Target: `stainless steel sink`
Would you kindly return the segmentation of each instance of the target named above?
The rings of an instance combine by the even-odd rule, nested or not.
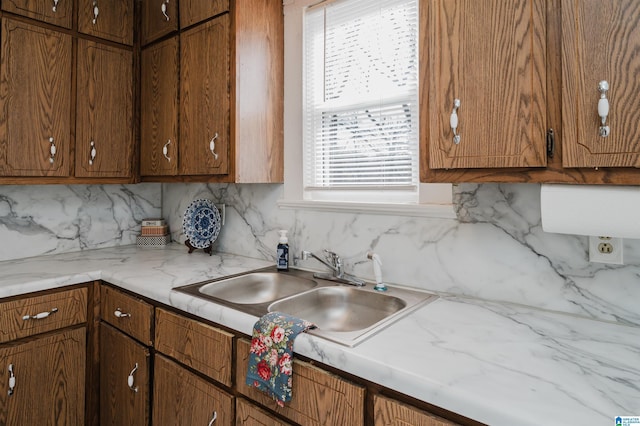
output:
[[[386,293],[374,291],[372,283],[361,287],[338,285],[334,282],[313,278],[313,273],[299,270],[291,270],[287,272],[277,272],[274,267],[235,276],[207,282],[188,285],[173,289],[260,317],[269,312],[277,311],[313,322],[318,327],[307,332],[309,333],[348,346],[354,346],[410,312],[435,300],[437,296],[427,292],[389,285]]]
[[[198,288],[199,293],[239,304],[257,304],[274,301],[316,287],[318,282],[300,277],[274,272],[256,272],[234,277],[203,285]]]

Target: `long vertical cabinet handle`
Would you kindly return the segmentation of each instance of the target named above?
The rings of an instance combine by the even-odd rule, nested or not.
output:
[[[133,391],[137,393],[138,391],[138,387],[134,385],[134,374],[138,369],[138,362],[137,364],[136,362],[134,367],[131,371],[127,379],[127,383],[129,388]]]
[[[55,14],[57,12],[57,8],[59,1],[60,0],[53,0],[53,5],[52,10]]]
[[[459,120],[458,116],[457,111],[460,107],[461,104],[460,99],[454,99],[454,104],[452,112],[450,118],[450,126],[453,132],[453,141],[456,145],[460,143],[461,137],[457,130],[459,124]]]
[[[610,133],[610,127],[606,123],[609,113],[609,103],[607,97],[607,93],[609,90],[609,83],[605,80],[598,82],[598,90],[600,94],[600,98],[598,102],[598,114],[601,120],[601,124],[599,128],[599,135],[602,137],[608,137]]]
[[[161,11],[167,22],[168,21],[171,20],[170,19],[167,13],[168,8],[169,0],[163,0],[161,7]]]
[[[53,137],[50,137],[49,140],[50,145],[49,149],[50,155],[49,160],[50,164],[53,164],[55,160],[56,152],[57,154],[57,149],[55,143],[55,141]]]
[[[12,396],[14,392],[16,384],[16,380],[15,375],[13,370],[14,368],[13,364],[8,365],[9,377],[9,383],[8,396]]]
[[[218,137],[218,133],[215,133],[214,137],[209,141],[209,149],[214,157],[215,160],[217,160],[219,156],[215,151],[215,141],[216,141]]]
[[[171,157],[168,156],[168,147],[171,143],[171,142],[170,138],[164,145],[162,149],[162,151],[163,155],[168,162],[172,161],[171,160]]]
[[[208,424],[208,426],[212,426],[215,422],[217,419],[217,413],[218,412],[214,411],[211,419]]]
[[[97,151],[96,148],[95,143],[96,142],[92,141],[90,143],[90,152],[89,165],[93,165],[97,155]]]
[[[93,17],[92,21],[93,25],[95,25],[97,21],[99,13],[98,1],[97,0],[93,0]]]

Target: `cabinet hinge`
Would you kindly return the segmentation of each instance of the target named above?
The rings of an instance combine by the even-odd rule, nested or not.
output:
[[[555,134],[553,129],[548,129],[547,134],[546,142],[547,146],[546,145],[547,154],[548,158],[553,158],[554,154],[555,144]]]

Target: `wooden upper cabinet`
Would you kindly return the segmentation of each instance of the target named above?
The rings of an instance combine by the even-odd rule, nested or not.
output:
[[[43,0],[2,0],[2,10],[14,13],[55,25],[70,29],[72,25],[72,12],[73,0],[41,1]]]
[[[142,26],[141,34],[142,44],[144,45],[178,29],[178,0],[147,0],[141,2]],[[199,1],[199,3],[207,4],[209,2]]]
[[[132,151],[134,146],[132,108],[132,52],[98,43],[80,39],[78,43],[77,98],[76,137],[76,177],[130,177],[132,173]]]
[[[429,167],[433,169],[527,167],[546,167],[546,0],[436,0],[428,3],[421,13],[428,13],[428,19],[423,16],[421,27],[421,66],[426,67],[420,75],[428,74],[428,84],[423,84],[423,107],[427,98],[429,106],[422,111],[429,116],[422,131],[428,138]],[[457,110],[459,143],[455,143],[450,120],[456,99],[460,99],[460,106]]]
[[[563,167],[640,167],[640,128],[638,124],[640,117],[640,57],[637,53],[640,48],[640,3],[636,0],[613,0],[609,1],[591,0],[562,0],[562,43],[563,151]],[[600,136],[601,119],[598,110],[601,93],[598,86],[601,81],[607,81],[610,90],[604,94],[610,107],[605,126],[609,126],[609,135],[605,137]]]
[[[122,44],[133,45],[134,13],[134,0],[78,0],[78,31],[82,33],[102,38]]]
[[[205,1],[201,0],[180,0],[179,4],[180,14],[180,27],[184,28],[201,21],[214,16],[220,14],[229,10],[229,0],[209,0]]]
[[[179,150],[181,175],[204,175],[227,174],[229,170],[230,118],[230,47],[229,43],[230,17],[226,14],[181,33],[180,50],[181,65],[180,70],[181,93],[180,104],[180,143]]]
[[[0,75],[0,173],[4,176],[69,176],[70,170],[69,154],[71,133],[71,87],[72,41],[71,36],[2,17]]]
[[[141,83],[141,130],[140,153],[140,172],[141,176],[176,175],[178,171],[178,131],[179,87],[178,83],[179,47],[177,36],[142,50],[141,69],[142,76]]]

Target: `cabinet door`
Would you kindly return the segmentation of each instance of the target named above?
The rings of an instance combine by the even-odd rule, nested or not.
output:
[[[640,127],[638,123],[640,116],[640,81],[637,76],[640,71],[640,57],[637,53],[640,48],[640,3],[636,0],[613,0],[609,1],[591,0],[563,0],[562,5],[562,32],[563,36],[562,55],[563,70],[562,74],[563,124],[563,167],[640,167]],[[601,96],[605,96],[610,107],[605,125],[609,127],[609,135],[605,137],[600,136],[601,119],[597,109]],[[601,94],[598,87],[601,81],[607,81],[610,90]]]
[[[537,167],[546,165],[546,78],[545,63],[546,47],[545,14],[546,2],[541,0],[436,0],[429,3],[430,21],[425,31],[429,31],[429,50],[421,52],[425,60],[429,62],[430,83],[423,88],[429,99],[428,122],[429,168],[453,168]],[[461,102],[457,111],[459,143],[455,143],[450,119],[456,98]]]
[[[82,33],[129,45],[133,45],[133,32],[134,22],[133,18],[134,10],[134,4],[133,0],[78,0],[78,30]]]
[[[229,129],[230,105],[229,53],[230,47],[229,43],[230,17],[226,14],[183,33],[180,41],[181,61],[180,77],[181,85],[180,114],[180,173],[184,175],[198,175],[227,174],[229,165],[229,153],[230,133]]]
[[[78,45],[77,100],[76,135],[76,177],[131,177],[133,140],[132,117],[132,52],[98,43],[80,39]]]
[[[141,135],[140,172],[142,176],[169,175],[176,175],[178,170],[178,77],[179,45],[177,36],[160,43],[154,45],[143,50],[141,62],[142,70],[141,91]]]
[[[69,158],[69,143],[71,135],[70,111],[71,105],[71,76],[72,42],[71,36],[2,17],[2,45],[0,67],[0,174],[7,176],[68,176],[70,171]]]
[[[2,0],[2,10],[7,11],[55,25],[70,29],[72,25],[72,12],[73,0],[52,0],[48,1],[36,0]]]
[[[100,323],[100,422],[101,426],[112,425],[146,426],[149,422],[149,353],[148,349],[105,323]],[[130,374],[133,380],[131,389],[128,382]]]
[[[184,28],[229,10],[229,0],[211,0],[207,1],[197,0],[180,0],[180,27]]]
[[[148,0],[141,3],[142,25],[141,37],[143,45],[155,40],[178,29],[178,0]]]
[[[0,391],[0,425],[83,425],[84,420],[86,344],[85,327],[50,335],[13,346],[0,349],[0,366],[3,378]],[[11,393],[9,387],[10,367],[16,383]]]
[[[236,419],[235,426],[288,426],[291,425],[276,418],[270,414],[247,401],[244,400],[238,397],[236,405]]]
[[[171,425],[203,425],[212,424],[226,426],[231,426],[234,420],[233,397],[175,363],[157,354],[154,359],[154,401],[153,424],[158,426]]]
[[[388,398],[376,395],[374,397],[374,426],[402,426],[406,425],[419,426],[455,426],[457,424],[416,408]]]

